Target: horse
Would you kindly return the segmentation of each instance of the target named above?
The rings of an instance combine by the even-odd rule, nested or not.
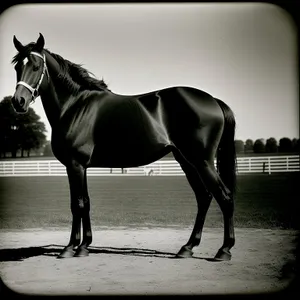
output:
[[[222,212],[224,225],[223,243],[213,259],[220,261],[231,260],[231,249],[235,244],[234,221],[234,201],[236,186],[236,157],[234,141],[236,125],[234,113],[227,104],[205,92],[193,87],[175,86],[136,95],[121,95],[112,92],[103,80],[96,79],[94,75],[81,65],[72,62],[46,49],[44,36],[40,33],[37,40],[26,45],[22,44],[14,34],[13,41],[17,53],[12,60],[17,76],[16,90],[11,99],[12,106],[17,113],[26,113],[31,102],[39,96],[52,129],[51,144],[54,155],[66,168],[69,186],[72,223],[69,242],[56,258],[82,257],[90,255],[88,248],[92,242],[92,231],[90,217],[90,202],[87,183],[87,169],[93,167],[116,168],[127,168],[147,165],[171,153],[180,165],[195,196],[197,203],[197,212],[193,229],[188,240],[176,253],[175,258],[193,258],[193,248],[200,245],[201,238],[206,215],[212,200],[216,200]]]

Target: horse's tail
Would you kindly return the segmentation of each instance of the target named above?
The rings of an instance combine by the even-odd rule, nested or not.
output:
[[[234,140],[235,136],[235,126],[236,124],[234,115],[230,107],[226,105],[222,100],[216,99],[223,112],[225,121],[224,128],[220,143],[217,152],[217,169],[219,173],[221,178],[228,189],[233,193],[235,192],[236,188],[236,153]]]

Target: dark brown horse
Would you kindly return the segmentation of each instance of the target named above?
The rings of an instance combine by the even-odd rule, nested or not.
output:
[[[190,237],[186,244],[182,246],[177,255],[179,257],[192,257],[192,248],[200,243],[205,218],[213,196],[223,212],[224,222],[224,242],[214,258],[221,260],[229,260],[231,256],[230,250],[235,242],[233,221],[236,159],[234,143],[235,121],[232,111],[225,103],[200,90],[189,87],[173,87],[138,95],[118,95],[110,91],[104,82],[91,77],[88,71],[81,67],[44,48],[44,38],[41,33],[37,41],[24,46],[14,37],[13,42],[18,52],[13,60],[17,74],[16,90],[11,102],[17,113],[25,113],[29,105],[36,97],[40,96],[48,119],[52,128],[52,150],[57,159],[66,166],[70,188],[72,223],[70,241],[58,257],[88,256],[88,247],[92,241],[92,233],[90,219],[90,200],[88,194],[86,172],[87,168],[96,167],[123,168],[146,165],[161,158],[171,151],[185,173],[197,199],[198,211],[194,227]],[[217,158],[217,170],[214,165],[214,158]],[[81,241],[81,223],[83,227],[83,236]]]

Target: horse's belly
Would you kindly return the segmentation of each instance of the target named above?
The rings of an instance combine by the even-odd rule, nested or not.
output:
[[[166,150],[166,146],[169,145],[168,139],[158,135],[150,137],[150,135],[136,137],[132,131],[127,135],[122,135],[105,139],[96,143],[92,154],[91,164],[98,167],[129,167],[145,165],[160,158]]]

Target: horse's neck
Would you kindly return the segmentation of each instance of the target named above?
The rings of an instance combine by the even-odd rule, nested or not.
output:
[[[52,128],[56,125],[59,119],[60,113],[60,106],[55,91],[52,86],[49,85],[49,86],[45,91],[41,92],[41,98],[45,113]]]
[[[59,70],[59,66],[52,56],[46,53],[46,58],[49,77],[45,76],[45,83],[47,79],[49,81],[42,85],[40,93],[43,106],[47,117],[50,124],[53,129],[59,120],[61,112],[61,108],[66,100],[66,95],[61,91],[55,88],[54,81],[53,79],[57,77]]]

